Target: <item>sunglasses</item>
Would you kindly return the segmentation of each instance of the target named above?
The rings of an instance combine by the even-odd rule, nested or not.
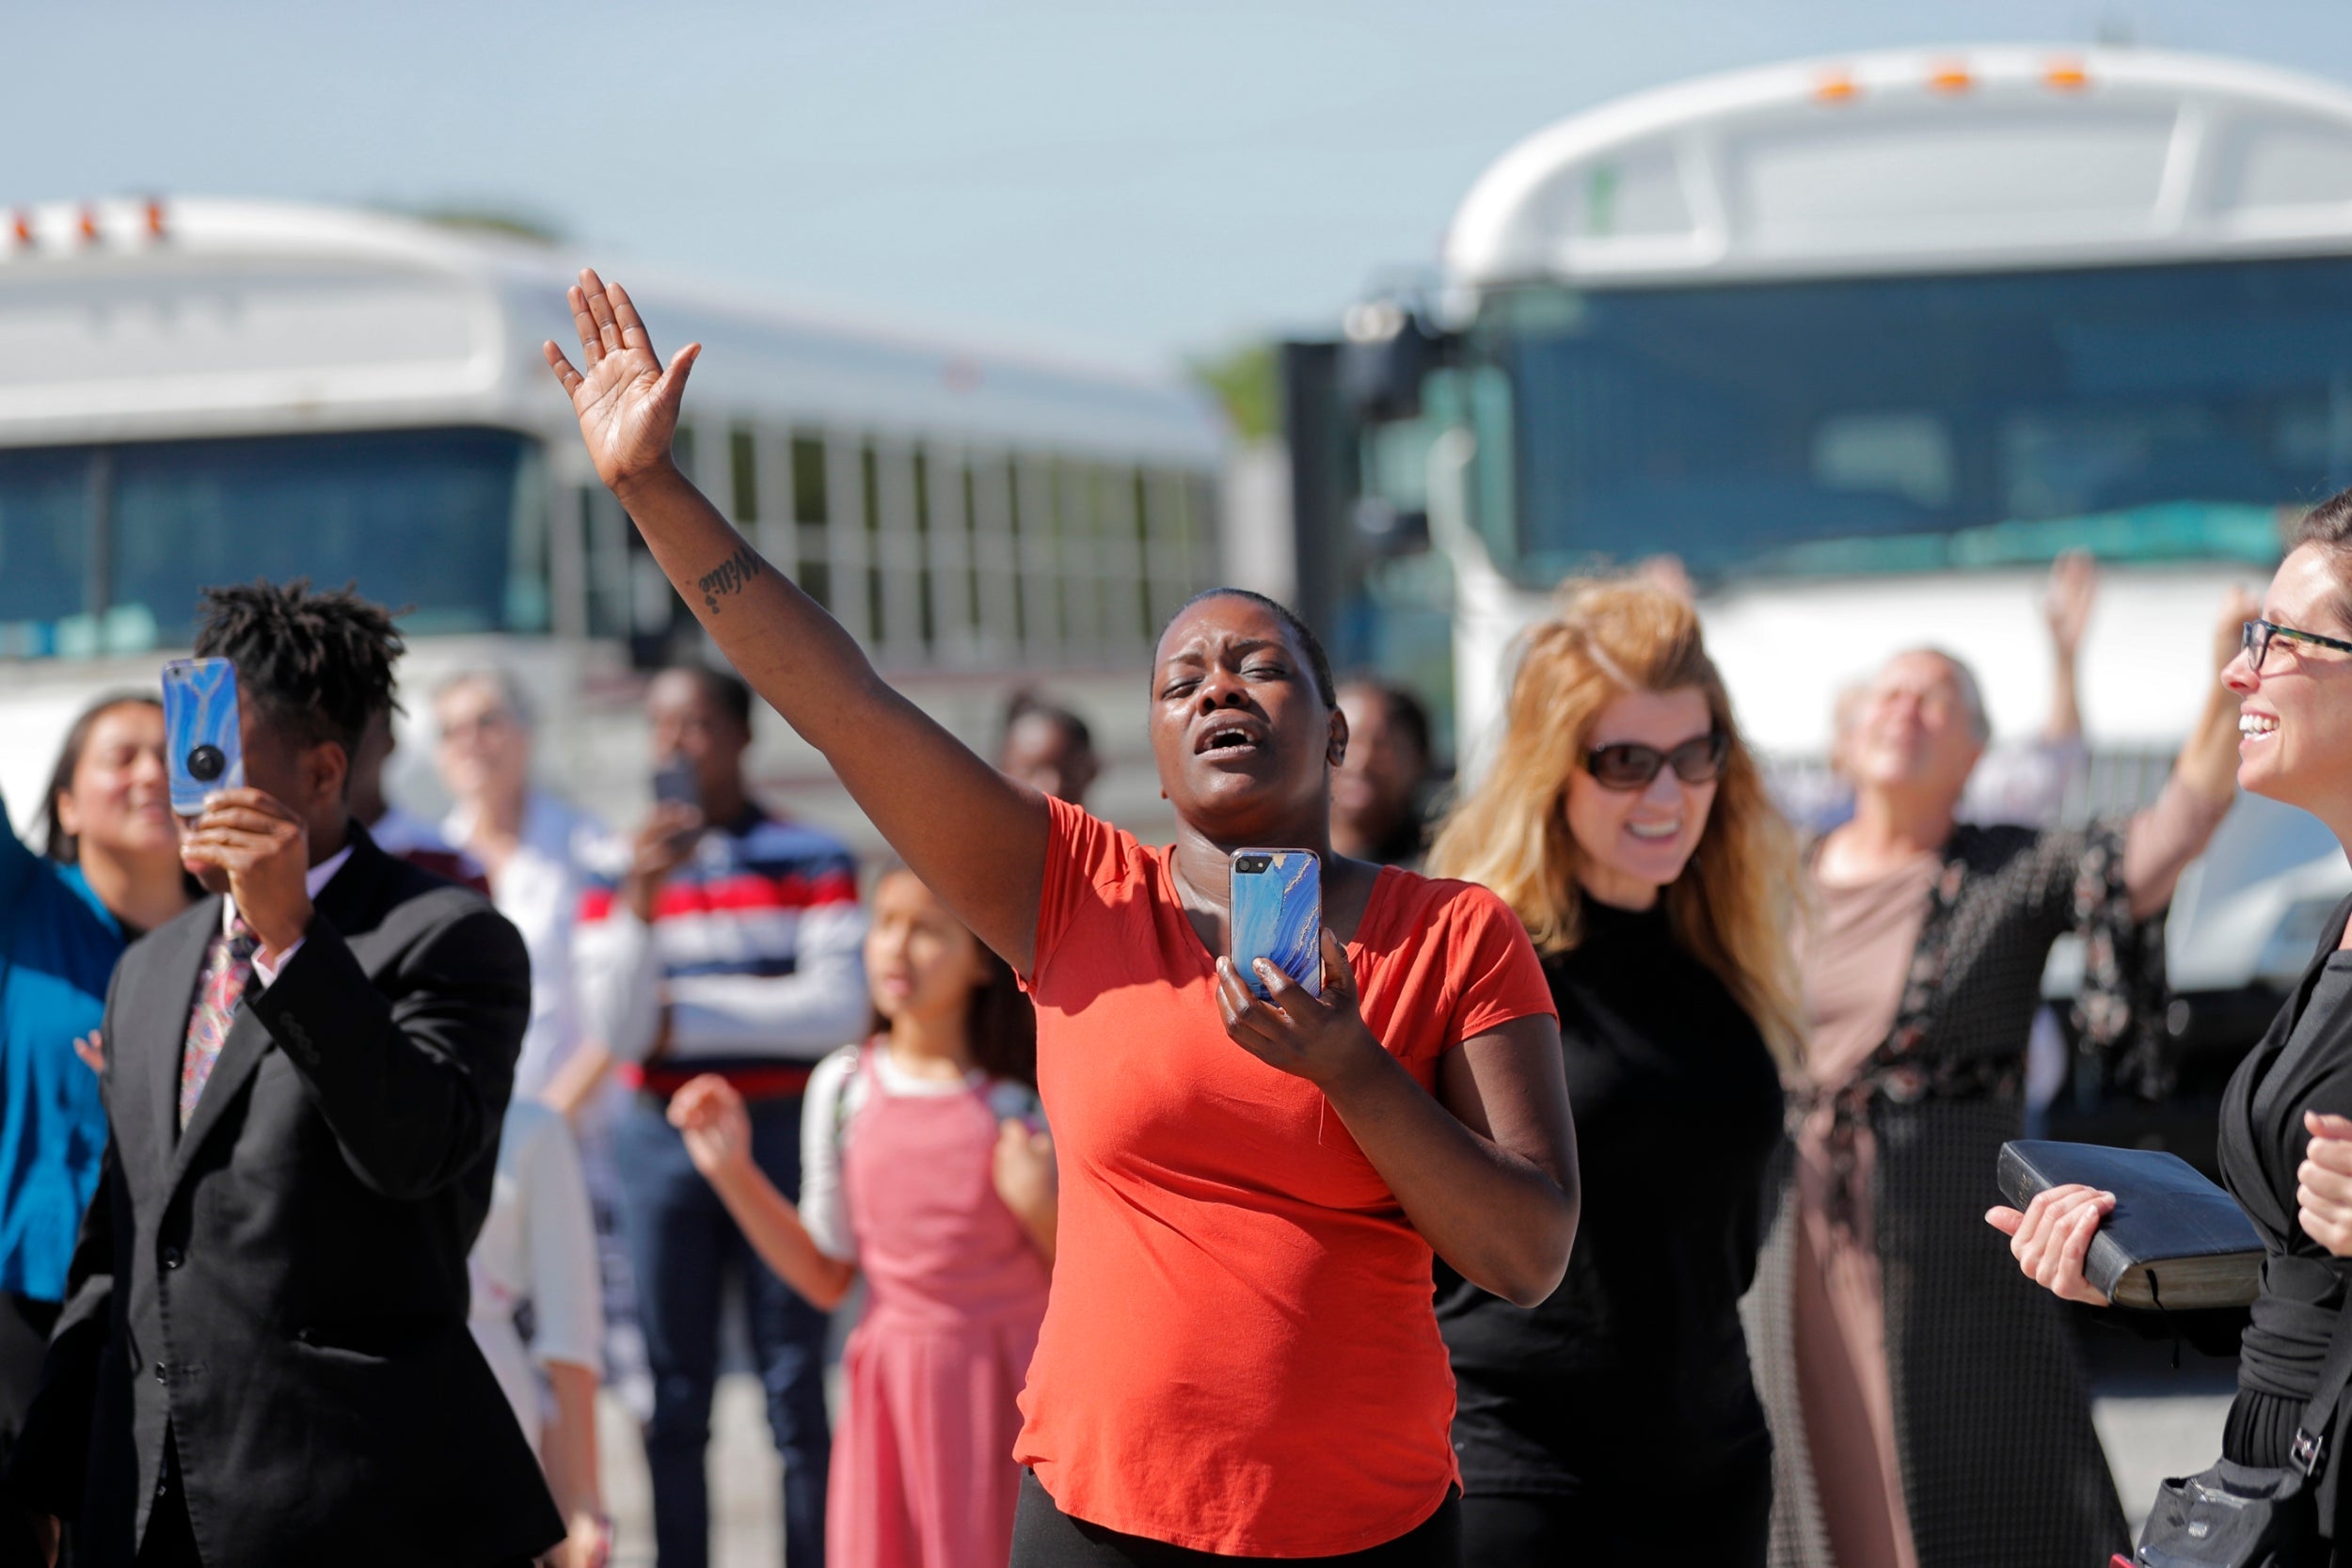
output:
[[[1729,736],[1719,731],[1692,738],[1664,751],[1642,743],[1623,742],[1594,748],[1585,754],[1586,768],[1603,788],[1626,791],[1646,788],[1663,768],[1670,767],[1682,784],[1696,784],[1711,782],[1719,776],[1728,752]]]
[[[2280,638],[2352,654],[2352,643],[2299,629],[2287,627],[2265,620],[2255,619],[2244,623],[2242,628],[2242,644],[2253,672],[2259,675],[2262,670],[2268,647],[2275,639]]]

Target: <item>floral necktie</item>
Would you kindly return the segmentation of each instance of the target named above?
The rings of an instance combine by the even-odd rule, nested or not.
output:
[[[251,927],[239,916],[232,916],[228,932],[215,936],[210,945],[183,1049],[179,1097],[179,1126],[184,1132],[220,1053],[252,971],[252,960],[259,944]]]

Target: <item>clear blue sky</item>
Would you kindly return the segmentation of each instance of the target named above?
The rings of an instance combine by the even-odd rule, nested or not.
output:
[[[11,7],[0,102],[0,203],[140,191],[516,209],[541,215],[624,273],[630,261],[929,325],[955,325],[1159,367],[1269,329],[1325,327],[1376,271],[1428,262],[1456,200],[1482,166],[1524,133],[1613,95],[1709,70],[1871,46],[1997,40],[2080,41],[2121,27],[2147,44],[2224,52],[2352,79],[2352,7],[2336,0],[2175,0],[2032,4],[2012,0],[1571,0],[1142,5],[878,1],[826,6],[573,3],[125,4]]]

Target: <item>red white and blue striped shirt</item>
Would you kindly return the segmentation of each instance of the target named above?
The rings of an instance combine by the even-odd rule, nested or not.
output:
[[[704,832],[688,860],[663,882],[650,927],[637,918],[612,876],[591,876],[584,889],[575,946],[590,1027],[646,1089],[668,1094],[702,1072],[720,1072],[749,1098],[800,1094],[818,1060],[866,1033],[871,1007],[861,962],[865,918],[858,902],[855,863],[842,843],[817,830],[753,809],[736,823]]]

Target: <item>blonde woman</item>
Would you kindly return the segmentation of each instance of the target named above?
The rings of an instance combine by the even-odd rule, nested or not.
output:
[[[1465,1560],[1497,1567],[1580,1559],[1728,1568],[1764,1563],[1771,1509],[1771,1445],[1736,1308],[1755,1274],[1765,1169],[1783,1134],[1783,1097],[1776,1062],[1796,1037],[1796,983],[1788,936],[1796,867],[1790,835],[1767,796],[1688,603],[1629,579],[1572,583],[1562,591],[1562,614],[1531,633],[1509,703],[1508,727],[1490,772],[1443,824],[1431,854],[1432,874],[1484,882],[1513,907],[1539,951],[1561,1018],[1566,1076],[1588,1196],[1565,1283],[1543,1304],[1525,1310],[1441,1273],[1439,1316],[1458,1384],[1454,1436],[1464,1481]]]

